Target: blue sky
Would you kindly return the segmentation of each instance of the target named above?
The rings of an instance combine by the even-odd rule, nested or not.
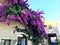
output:
[[[44,10],[45,14],[42,16],[44,16],[46,20],[53,21],[59,21],[60,19],[60,0],[28,0],[29,6],[30,4],[29,8],[33,8],[32,9],[37,11],[39,9],[40,10]]]

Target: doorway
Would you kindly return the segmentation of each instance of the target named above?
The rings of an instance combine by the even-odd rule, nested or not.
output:
[[[53,34],[48,34],[48,44],[51,45],[58,45],[57,36],[55,33]]]
[[[18,36],[18,45],[27,45],[27,38],[23,33],[22,37],[20,36]]]

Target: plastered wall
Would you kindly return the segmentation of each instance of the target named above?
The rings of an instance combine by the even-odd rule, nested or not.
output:
[[[11,25],[7,25],[6,22],[8,21],[4,22],[0,22],[0,41],[1,43],[1,39],[9,39],[9,38],[13,40],[14,39],[18,37],[16,36],[22,33],[19,32],[18,34],[16,31],[16,34],[13,34],[13,30],[15,30],[15,26],[19,26],[17,27],[24,29],[25,27],[25,26],[15,21],[12,21]]]

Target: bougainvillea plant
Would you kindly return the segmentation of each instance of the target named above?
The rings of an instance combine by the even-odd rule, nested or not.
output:
[[[44,13],[43,11],[37,12],[38,11],[33,11],[33,10],[28,8],[29,6],[27,2],[29,0],[8,0],[7,5],[6,6],[2,4],[0,4],[0,22],[3,22],[7,20],[5,19],[8,19],[7,24],[8,25],[10,25],[13,20],[15,20],[19,22],[21,24],[23,24],[27,26],[28,28],[29,29],[25,32],[29,32],[27,33],[30,38],[32,35],[32,40],[34,44],[32,45],[38,45],[40,40],[44,38],[47,38],[47,35],[44,28],[44,24],[42,20],[41,14],[45,14]]]

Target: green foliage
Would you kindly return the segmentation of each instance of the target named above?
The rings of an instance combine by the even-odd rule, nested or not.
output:
[[[58,45],[60,45],[60,39],[58,39]]]
[[[37,42],[32,41],[34,42],[31,44],[35,45],[39,45],[39,43]]]
[[[17,5],[14,5],[11,9],[10,7],[10,11],[14,14],[18,15],[21,11],[21,6]]]
[[[3,10],[5,11],[3,12],[8,12],[9,11],[7,7],[8,6],[4,6]]]
[[[43,40],[43,38],[40,34],[40,36],[36,33],[38,32],[34,33],[35,32],[31,30],[31,28],[24,29],[18,28],[16,28],[16,31],[19,31],[27,34],[28,35],[28,39],[32,41],[33,45],[39,45],[39,42]]]

